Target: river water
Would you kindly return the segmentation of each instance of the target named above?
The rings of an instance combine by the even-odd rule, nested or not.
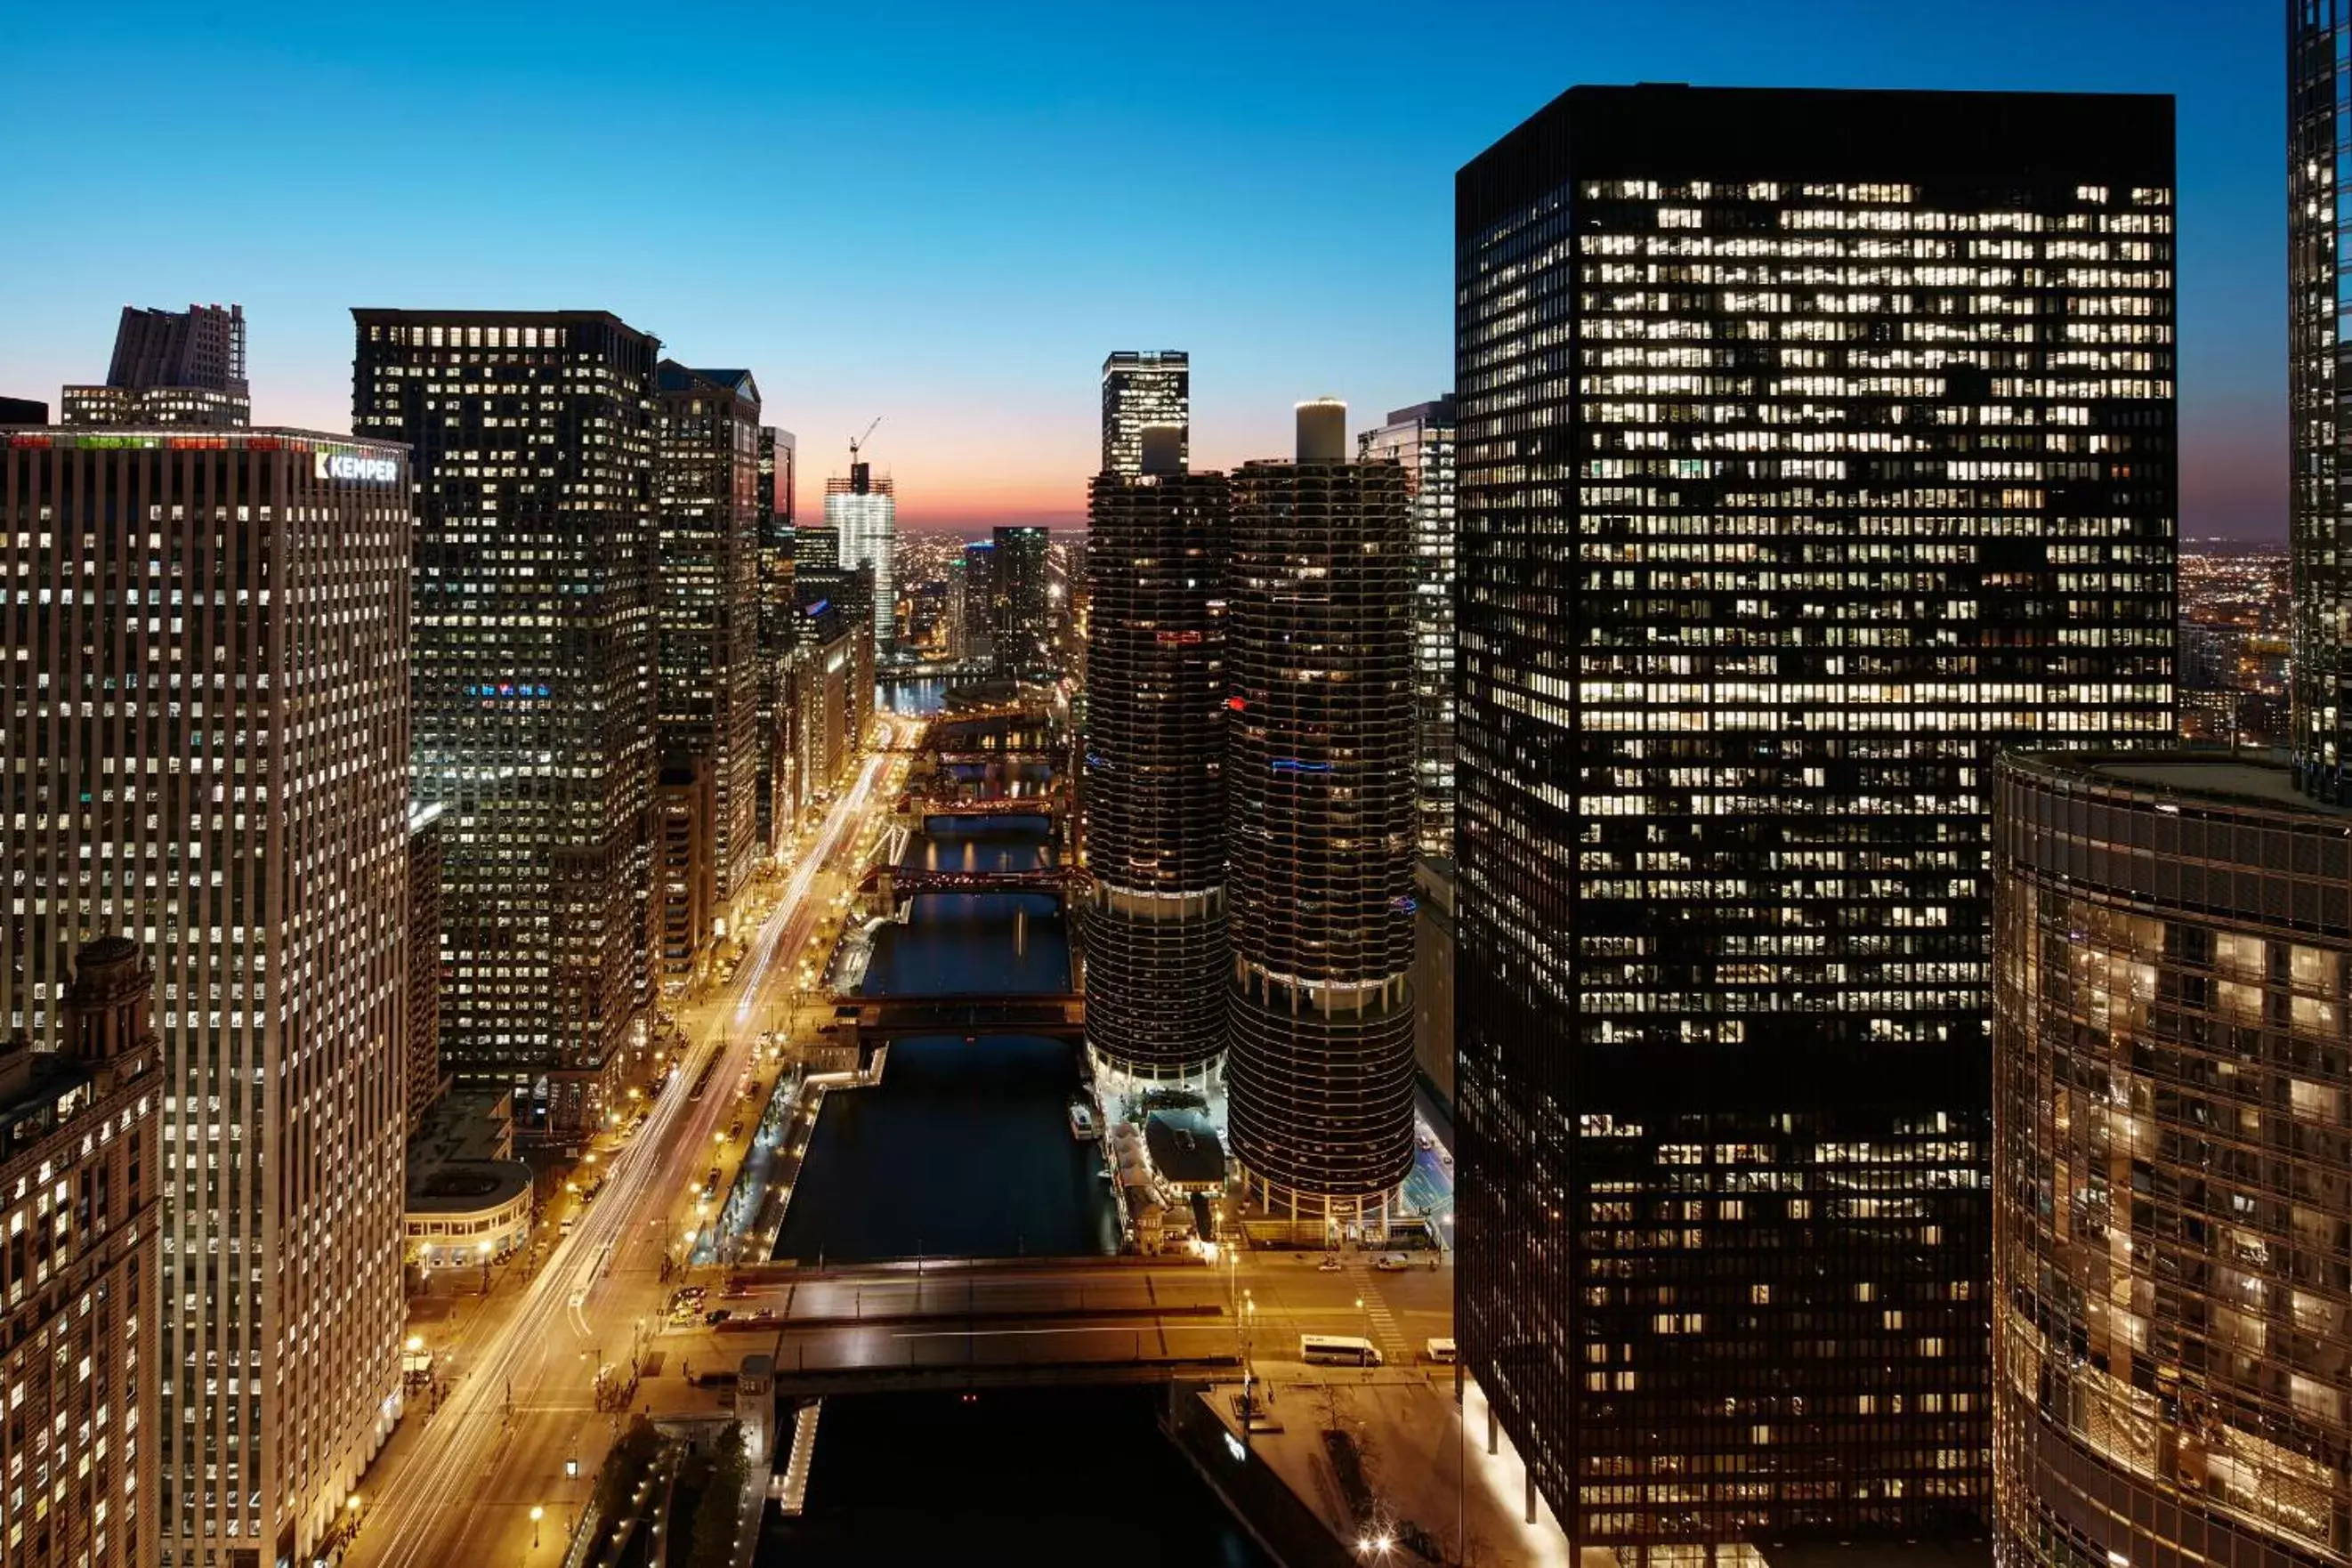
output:
[[[1117,1250],[1118,1233],[1110,1185],[1100,1179],[1098,1146],[1070,1136],[1066,1106],[1080,1079],[1076,1043],[1034,1036],[916,1036],[891,1043],[880,1085],[828,1095],[773,1255],[811,1264],[929,1256],[987,1257],[1102,1255]],[[1066,920],[1051,895],[1025,894],[919,895],[905,924],[881,927],[861,990],[867,994],[1062,994],[1071,987]],[[911,843],[902,863],[940,869],[1026,869],[1051,861],[1050,828],[1044,817],[935,817]]]
[[[1159,1389],[1058,1388],[827,1398],[803,1517],[766,1510],[756,1562],[785,1568],[934,1568],[938,1563],[1115,1562],[1126,1568],[1273,1568],[1155,1426]],[[911,1037],[891,1044],[881,1084],[827,1096],[774,1255],[810,1263],[935,1256],[1109,1254],[1118,1244],[1115,1209],[1096,1144],[1071,1138],[1065,1110],[1079,1074],[1076,1044],[1041,1037]],[[862,989],[877,994],[1067,993],[1072,980],[1066,924],[1055,899],[1034,894],[920,895],[905,924],[879,931]],[[1045,818],[935,817],[910,844],[904,864],[943,868],[1019,869],[1050,863],[1051,832]],[[1015,788],[1045,776],[1024,767]]]
[[[1116,1563],[1121,1568],[1271,1568],[1271,1564],[1154,1426],[1163,1391],[1131,1388],[985,1390],[968,1398],[959,1394],[866,1395],[826,1400],[821,1415],[804,1516],[789,1521],[770,1510],[756,1561],[783,1568],[929,1568],[956,1563]]]

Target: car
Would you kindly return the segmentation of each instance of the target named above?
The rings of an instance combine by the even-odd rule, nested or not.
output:
[[[753,1311],[751,1315],[751,1321],[762,1322],[772,1321],[775,1315],[773,1308],[762,1307]]]
[[[1419,1132],[1417,1140],[1419,1148],[1424,1151],[1433,1150],[1434,1142],[1431,1133],[1425,1131]]]
[[[1318,1271],[1327,1272],[1339,1272],[1343,1267],[1340,1258],[1335,1253],[1325,1253],[1318,1265]]]
[[[703,1320],[707,1326],[715,1327],[730,1320],[733,1314],[730,1309],[720,1308],[705,1312]]]
[[[1411,1266],[1410,1260],[1402,1253],[1387,1253],[1376,1260],[1375,1267],[1380,1271],[1394,1272],[1407,1270]]]

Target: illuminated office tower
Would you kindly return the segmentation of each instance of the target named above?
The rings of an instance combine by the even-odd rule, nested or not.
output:
[[[188,426],[241,429],[250,425],[251,402],[246,366],[246,330],[241,306],[192,306],[180,312],[124,306],[107,380],[103,385],[72,385],[62,388],[62,422],[68,426]]]
[[[1394,460],[1404,469],[1412,514],[1414,566],[1413,607],[1414,765],[1418,847],[1424,855],[1453,856],[1454,684],[1454,540],[1456,486],[1454,401],[1451,395],[1390,413],[1386,424],[1359,436],[1358,449],[1360,461]]]
[[[2338,150],[2352,134],[2352,12],[2341,0],[2297,0],[2287,6],[2289,303],[2290,524],[2294,605],[2290,749],[2305,788],[2320,799],[2352,804],[2352,489],[2344,482],[2342,437],[2352,426],[2344,405],[2352,392],[2338,367],[2338,345],[2352,322],[2352,295],[2345,295],[2342,251],[2352,240],[2352,198],[2339,176]]]
[[[760,694],[756,831],[761,855],[773,855],[796,816],[801,784],[789,777],[779,781],[778,771],[793,754],[788,737],[791,720],[784,709],[783,665],[793,647],[793,574],[795,559],[796,441],[792,432],[764,426],[761,428],[758,489]],[[776,803],[781,795],[787,803],[780,811]]]
[[[442,1065],[462,1086],[512,1089],[518,1136],[576,1144],[624,1090],[633,1021],[651,999],[651,809],[656,767],[656,341],[602,311],[446,311],[355,309],[354,429],[411,445],[416,472],[415,781],[417,802],[444,805]]]
[[[1183,472],[1179,430],[1150,431],[1140,475],[1100,474],[1090,484],[1088,566],[1093,576],[1083,783],[1091,891],[1086,911],[1087,1041],[1098,1065],[1144,1079],[1198,1079],[1224,1053],[1226,1023],[1225,786],[1223,768],[1225,703],[1223,556],[1232,500],[1224,475]]]
[[[149,1568],[158,1560],[157,1511],[158,1279],[162,1172],[157,1160],[164,1091],[152,1013],[153,976],[131,942],[110,935],[81,947],[64,999],[60,1049],[39,1051],[22,1035],[0,1043],[0,1194],[7,1200],[16,1243],[0,1255],[0,1289],[11,1305],[11,1331],[0,1346],[0,1377],[8,1390],[11,1419],[0,1426],[0,1474],[33,1478],[30,1488],[0,1506],[10,1568]]]
[[[1047,529],[1034,525],[996,526],[992,531],[993,650],[1000,670],[1014,677],[1039,678],[1054,672],[1055,629],[1050,592],[1050,542]]]
[[[724,935],[734,902],[748,886],[758,859],[757,802],[760,753],[760,393],[748,370],[696,370],[665,360],[658,367],[659,413],[656,490],[659,528],[659,751],[665,764],[691,762],[704,784],[692,798],[707,802],[712,817],[699,838],[709,857],[710,932]]]
[[[1457,1326],[1465,1356],[1574,1544],[1679,1561],[1787,1534],[1981,1531],[1989,1469],[1990,770],[1999,746],[2160,744],[2173,731],[2175,474],[2172,102],[2162,97],[1642,88],[1574,88],[1467,165],[1456,182],[1460,620],[1455,965],[1460,1183]]]
[[[1348,461],[1344,404],[1324,400],[1298,405],[1297,461],[1248,463],[1232,477],[1233,515],[1227,587],[1227,747],[1230,966],[1228,1084],[1231,1140],[1255,1201],[1276,1215],[1344,1228],[1384,1226],[1412,1153],[1412,537],[1404,474],[1396,464]]]
[[[896,626],[895,561],[897,543],[895,497],[891,479],[871,477],[869,464],[853,459],[848,478],[828,478],[824,511],[825,525],[836,532],[840,564],[845,569],[870,566],[873,579],[870,607],[877,653],[887,655],[894,645]]]
[[[72,1048],[72,955],[92,939],[120,935],[155,969],[162,1132],[139,1159],[162,1194],[159,1342],[140,1353],[161,1403],[138,1441],[160,1443],[160,1480],[149,1502],[168,1568],[310,1562],[401,1413],[403,1177],[409,846],[410,492],[407,454],[397,446],[289,431],[170,428],[14,432],[0,451],[0,579],[17,585],[0,641],[21,656],[0,661],[0,756],[17,814],[0,852],[16,905],[0,932],[0,1011],[38,1049]]]
[[[996,658],[995,585],[995,547],[993,540],[968,542],[962,553],[965,615],[964,628],[964,658],[985,666],[992,666]]]
[[[1102,367],[1101,434],[1101,472],[1132,476],[1141,473],[1142,431],[1148,426],[1176,429],[1179,433],[1178,465],[1189,465],[1189,355],[1185,351],[1116,351],[1108,356]]]
[[[1997,772],[1994,847],[1993,1444],[1996,1559],[2006,1568],[2335,1566],[2352,1560],[2352,1426],[2346,1394],[2352,1285],[2344,1264],[2352,1198],[2352,814],[2301,796],[2288,770],[2209,752],[2147,755],[2010,752]]]

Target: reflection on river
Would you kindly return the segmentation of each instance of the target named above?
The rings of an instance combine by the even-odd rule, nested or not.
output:
[[[1080,1080],[1076,1042],[1039,1037],[913,1037],[890,1045],[880,1085],[830,1094],[818,1121],[774,1255],[813,1263],[929,1256],[1097,1255],[1116,1251],[1118,1237],[1110,1185],[1100,1179],[1098,1145],[1072,1138],[1066,1107]],[[1065,914],[1050,894],[919,895],[906,922],[881,925],[861,991],[875,995],[1066,994],[1072,980]],[[1041,817],[937,817],[910,843],[905,864],[949,869],[1026,869],[1051,862],[1050,826]]]

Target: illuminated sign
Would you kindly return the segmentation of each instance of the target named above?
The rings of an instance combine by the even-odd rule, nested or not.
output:
[[[348,453],[322,452],[314,454],[314,477],[320,479],[334,479],[373,483],[392,483],[397,479],[398,466],[394,459]]]

